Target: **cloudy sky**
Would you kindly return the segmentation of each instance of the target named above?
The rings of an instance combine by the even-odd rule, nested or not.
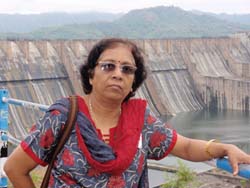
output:
[[[228,13],[232,14],[236,13],[246,13],[250,14],[250,0],[0,0],[0,13],[20,13],[25,14],[30,13],[53,12],[74,12],[93,11],[110,12],[117,13],[121,12],[125,13],[133,9],[138,9],[156,6],[162,5],[167,6],[174,5],[172,6],[177,6],[185,10],[198,10],[211,12],[216,13]]]

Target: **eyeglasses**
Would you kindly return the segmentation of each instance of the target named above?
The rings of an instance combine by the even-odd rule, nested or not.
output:
[[[118,66],[121,72],[127,75],[133,75],[137,69],[138,68],[132,65],[124,64],[119,65],[110,61],[101,61],[96,65],[100,65],[102,71],[107,72],[107,73],[110,72],[114,71],[116,68]]]

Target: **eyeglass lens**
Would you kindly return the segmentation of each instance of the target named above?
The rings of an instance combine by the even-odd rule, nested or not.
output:
[[[103,62],[99,63],[100,66],[102,71],[109,72],[114,71],[116,68],[117,65],[119,67],[121,72],[125,74],[134,74],[137,68],[133,66],[129,65],[118,65],[114,63],[108,62]]]

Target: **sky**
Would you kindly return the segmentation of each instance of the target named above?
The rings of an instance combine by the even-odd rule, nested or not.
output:
[[[250,14],[250,0],[0,0],[0,13],[7,13],[12,14],[16,13],[25,14],[33,13],[56,12],[70,12],[68,13],[77,12],[96,11],[101,12],[122,13],[126,13],[131,10],[135,9],[139,9],[158,6],[176,6],[181,8],[185,10],[198,10],[207,12],[218,13],[241,14]]]

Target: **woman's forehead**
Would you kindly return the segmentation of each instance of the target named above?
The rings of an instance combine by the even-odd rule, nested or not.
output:
[[[105,58],[124,58],[131,61],[134,61],[134,57],[133,56],[131,47],[127,45],[121,44],[119,45],[113,46],[104,50],[100,55],[99,60]]]

